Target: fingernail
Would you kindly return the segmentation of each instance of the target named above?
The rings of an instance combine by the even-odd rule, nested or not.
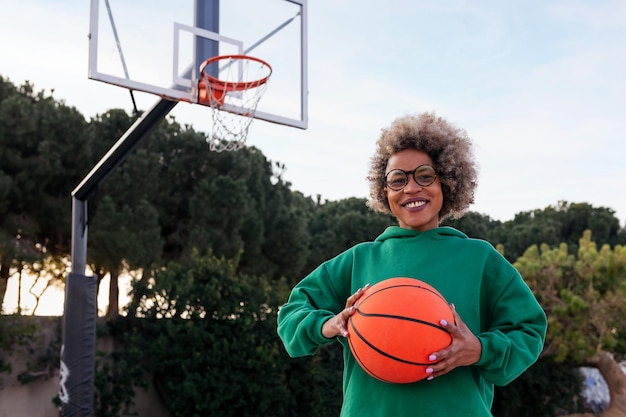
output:
[[[424,371],[428,374],[434,373],[433,372],[433,368],[429,368],[431,367],[428,368]]]
[[[428,376],[427,379],[429,381],[434,379],[434,377],[432,376]]]
[[[348,337],[348,333],[349,332],[345,331],[344,330],[343,335],[346,339]]]
[[[433,361],[437,360],[437,356],[433,354],[431,354],[428,359],[431,361]]]
[[[455,303],[451,303],[451,306],[454,311],[456,308],[454,304]]]
[[[444,319],[443,318],[440,322],[441,325],[443,326],[447,326],[448,324],[448,322]]]
[[[352,306],[348,308],[349,312],[349,313],[353,313],[355,308],[356,307]]]

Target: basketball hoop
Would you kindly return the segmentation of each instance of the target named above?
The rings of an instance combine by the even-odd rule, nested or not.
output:
[[[258,103],[266,89],[268,80],[272,72],[271,66],[263,60],[254,57],[243,55],[226,55],[208,58],[200,67],[200,78],[198,84],[198,103],[209,106],[212,112],[213,130],[207,139],[211,151],[233,151],[241,149],[245,144],[249,127],[254,117]],[[219,73],[219,78],[210,73]]]

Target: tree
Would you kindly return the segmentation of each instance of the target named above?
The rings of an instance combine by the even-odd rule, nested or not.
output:
[[[309,227],[309,233],[311,237],[311,252],[307,264],[307,273],[323,262],[335,256],[356,244],[367,241],[372,241],[383,232],[386,227],[397,224],[395,217],[375,212],[368,208],[364,198],[349,198],[340,201],[320,203],[313,207]]]
[[[82,115],[74,108],[54,99],[53,95],[46,95],[43,91],[36,93],[28,82],[18,88],[0,76],[0,265],[0,301],[4,299],[7,281],[12,272],[20,273],[26,265],[38,261],[43,263],[45,257],[67,257],[70,237],[70,210],[69,197],[73,188],[87,171],[90,151],[89,144],[85,139],[86,123]]]
[[[556,246],[563,242],[567,243],[571,252],[576,252],[578,245],[578,239],[585,230],[590,230],[598,244],[609,244],[613,246],[617,244],[626,244],[626,229],[620,229],[619,221],[615,216],[614,210],[603,207],[594,207],[588,203],[569,203],[561,200],[556,207],[550,206],[545,208],[516,214],[513,220],[497,225],[486,238],[494,244],[502,244],[505,249],[504,255],[512,262],[522,255],[526,249],[532,245],[545,243],[551,246]]]
[[[193,255],[191,262],[184,264],[171,263],[167,268],[156,273],[154,282],[143,295],[137,314],[144,319],[133,321],[141,333],[127,331],[126,345],[133,351],[143,351],[147,367],[153,375],[155,386],[173,415],[202,416],[314,415],[307,409],[311,404],[300,404],[290,390],[299,391],[307,377],[311,378],[311,370],[305,371],[305,375],[288,372],[289,364],[275,334],[277,309],[288,291],[284,281],[271,283],[266,277],[237,274],[236,260],[217,258],[210,254],[205,256]]]
[[[567,367],[557,363],[548,358],[542,358],[518,378],[506,386],[495,386],[495,395],[492,413],[494,417],[552,417],[563,414],[563,410],[578,411],[583,410],[583,401],[580,394],[583,381],[582,375],[577,368]]]
[[[585,231],[580,239],[576,256],[570,253],[567,244],[563,243],[558,248],[551,248],[545,244],[532,246],[514,264],[533,290],[546,312],[549,322],[546,344],[542,355],[560,363],[572,366],[593,366],[598,368],[606,380],[611,394],[611,402],[608,410],[603,413],[604,417],[626,416],[626,377],[621,371],[614,355],[621,358],[626,352],[626,307],[623,301],[626,296],[626,246],[617,245],[612,250],[609,244],[603,244],[599,250],[591,238],[591,231]]]
[[[259,150],[251,147],[235,152],[214,153],[209,151],[204,134],[195,131],[189,126],[181,127],[173,117],[162,122],[150,135],[107,180],[90,203],[92,221],[90,225],[90,261],[99,278],[111,273],[110,306],[114,306],[117,299],[116,275],[131,266],[142,274],[138,278],[145,285],[151,274],[151,269],[170,261],[186,262],[194,252],[204,253],[211,249],[216,256],[239,259],[238,266],[241,272],[265,275],[274,279],[300,275],[308,253],[307,214],[310,200],[293,191],[272,170],[272,165]],[[122,134],[130,123],[130,119],[122,110],[112,110],[92,120],[89,131],[97,153],[102,155],[112,144],[113,138]],[[152,256],[147,256],[147,246],[153,247]],[[135,260],[139,251],[142,259]],[[151,238],[146,234],[152,230]],[[118,310],[111,308],[111,314]]]
[[[462,216],[463,217],[457,219],[451,218],[445,219],[441,226],[451,226],[463,232],[469,237],[483,239],[491,241],[493,230],[501,226],[502,222],[490,218],[492,217],[475,212],[469,211]]]
[[[111,197],[107,195],[102,198],[90,230],[93,243],[90,258],[95,258],[99,268],[94,268],[100,280],[107,271],[110,275],[109,294],[109,302],[106,317],[115,319],[119,313],[119,294],[118,277],[124,270],[135,271],[151,266],[156,262],[163,246],[160,239],[160,229],[156,210],[145,200],[126,202],[117,207]]]
[[[162,259],[180,262],[190,259],[193,252],[205,253],[211,249],[216,256],[239,259],[238,267],[241,272],[252,274],[263,274],[275,280],[285,275],[301,273],[308,246],[305,212],[306,199],[290,190],[290,184],[283,182],[272,170],[272,165],[258,149],[247,147],[236,152],[226,152],[218,153],[209,151],[204,134],[199,133],[188,127],[183,128],[172,122],[155,131],[154,136],[146,145],[149,153],[158,156],[156,180],[159,188],[150,196],[150,202],[158,210],[164,244]]]
[[[97,194],[89,200],[91,215],[89,233],[90,249],[88,253],[91,268],[100,281],[109,273],[109,300],[106,316],[114,319],[119,313],[119,293],[118,276],[125,271],[141,271],[150,267],[159,259],[162,250],[161,233],[157,211],[150,203],[152,196],[158,188],[157,163],[158,157],[149,153],[145,147],[140,147],[103,182]],[[134,120],[122,110],[114,109],[92,119],[88,131],[89,139],[93,145],[95,155],[100,159],[127,130]],[[91,163],[96,164],[96,159]]]
[[[1,373],[10,373],[13,367],[8,359],[11,354],[22,349],[27,349],[33,338],[39,329],[39,327],[32,317],[27,318],[16,315],[0,315],[0,386],[2,386],[3,379]]]

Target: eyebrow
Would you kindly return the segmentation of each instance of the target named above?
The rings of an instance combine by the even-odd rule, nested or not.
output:
[[[391,171],[398,170],[405,172],[403,173],[408,173],[415,172],[418,168],[423,166],[427,166],[431,168],[437,173],[437,171],[434,166],[428,163],[423,163],[425,164],[420,164],[418,165],[414,168],[409,170],[405,170],[400,168],[392,168],[387,171],[385,170],[384,176],[388,175]]]

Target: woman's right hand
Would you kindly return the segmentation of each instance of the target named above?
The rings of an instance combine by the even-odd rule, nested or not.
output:
[[[367,284],[358,290],[346,300],[345,308],[339,313],[328,320],[323,324],[322,331],[323,336],[329,339],[339,336],[348,337],[347,323],[348,319],[355,312],[354,305],[356,302],[371,285]]]

